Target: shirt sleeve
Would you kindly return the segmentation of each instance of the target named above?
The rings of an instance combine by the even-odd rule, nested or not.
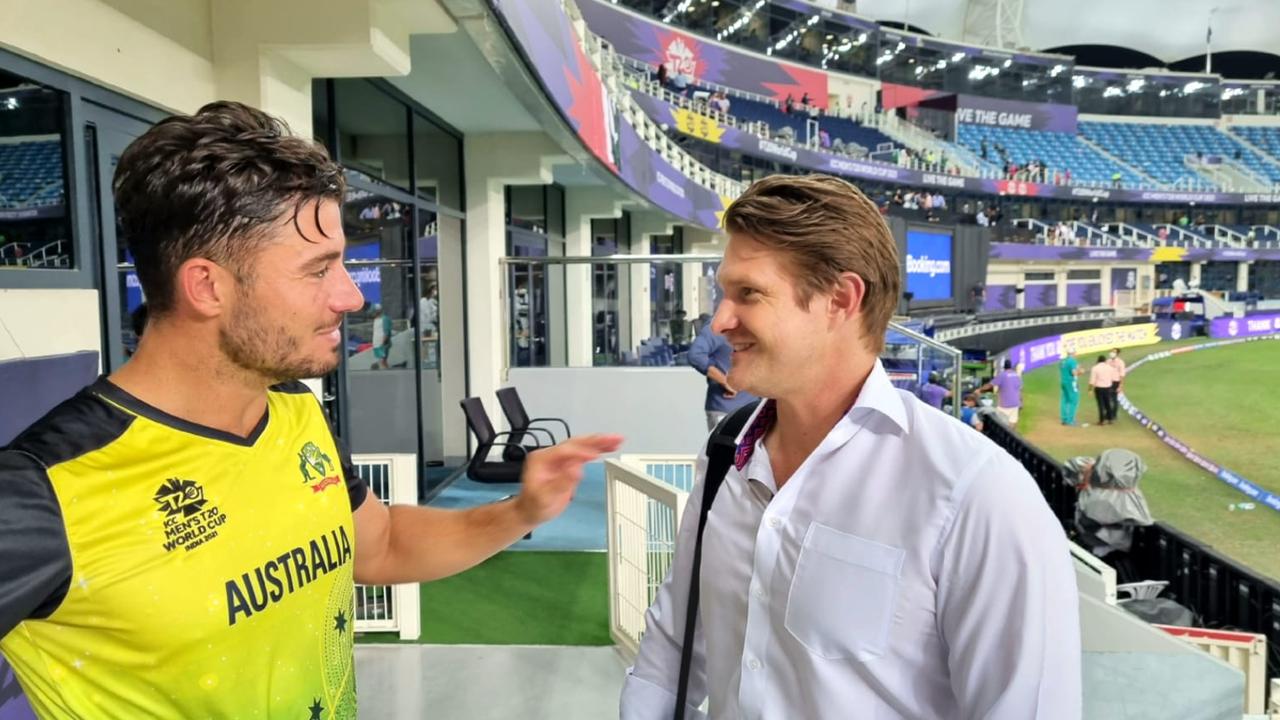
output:
[[[628,669],[621,696],[620,720],[668,720],[674,713],[694,548],[698,518],[702,501],[704,481],[700,480],[693,488],[687,501],[677,540],[675,557],[668,574],[659,589],[654,602],[645,615],[645,632],[635,664]],[[692,655],[685,718],[699,720],[707,717],[698,708],[707,697],[705,661],[705,644],[700,624],[695,630],[694,650]],[[705,455],[698,457],[695,477],[705,478],[707,463]]]
[[[706,375],[711,363],[711,343],[710,334],[701,331],[696,337],[689,349],[687,355],[689,364],[697,370],[700,374]]]
[[[72,576],[72,563],[63,518],[45,467],[34,457],[18,450],[0,451],[0,568],[5,569],[0,575],[0,639],[26,619],[47,617],[59,606],[69,588]]]
[[[997,451],[987,461],[977,464],[950,528],[943,537],[939,564],[938,621],[948,649],[952,688],[960,707],[959,717],[995,720],[1079,720],[1082,714],[1081,651],[1077,586],[1065,535],[1028,473],[1003,451]]]

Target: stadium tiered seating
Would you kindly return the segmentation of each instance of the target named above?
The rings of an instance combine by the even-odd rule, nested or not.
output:
[[[1172,125],[1102,122],[1081,122],[1079,128],[1084,136],[1113,154],[1133,164],[1163,183],[1174,184],[1181,180],[1204,182],[1204,178],[1185,165],[1183,157],[1197,153],[1208,155],[1219,155],[1244,165],[1258,175],[1273,181],[1280,181],[1280,166],[1273,165],[1229,135],[1209,125]]]
[[[1270,155],[1272,159],[1280,160],[1280,128],[1272,127],[1238,126],[1231,128],[1231,132],[1264,151]]]
[[[958,142],[975,153],[981,153],[982,140],[986,140],[988,147],[987,159],[999,165],[1000,157],[995,148],[997,144],[1008,150],[1009,160],[1021,167],[1032,161],[1042,161],[1051,172],[1070,170],[1072,184],[1111,184],[1113,173],[1120,172],[1122,183],[1139,184],[1144,180],[1128,169],[1114,162],[1083,143],[1074,135],[1056,132],[991,127],[961,124],[958,133]]]
[[[793,128],[797,141],[803,142],[805,138],[806,122],[810,117],[806,113],[800,112],[788,114],[771,104],[755,101],[740,97],[732,97],[730,113],[743,122],[764,122],[774,134],[784,127]],[[893,141],[878,130],[866,127],[850,119],[825,116],[815,116],[820,128],[827,131],[833,142],[838,139],[848,143],[853,143],[873,152],[879,143],[892,143]]]
[[[62,203],[63,188],[60,143],[56,140],[35,141],[11,143],[0,143],[0,208],[19,208],[38,207]]]

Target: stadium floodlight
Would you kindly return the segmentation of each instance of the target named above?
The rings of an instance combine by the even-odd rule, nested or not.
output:
[[[965,57],[965,52],[955,52],[951,58],[952,62],[958,62],[962,61]]]
[[[1197,81],[1190,81],[1183,88],[1183,94],[1191,94],[1199,90],[1208,86],[1208,84]]]
[[[1135,93],[1140,92],[1146,83],[1145,79],[1139,78],[1132,78],[1127,85],[1127,91],[1130,93]]]
[[[1012,64],[1012,59],[1010,58],[1011,59],[1006,59],[1003,64],[1004,69],[1005,68],[1009,68]]]

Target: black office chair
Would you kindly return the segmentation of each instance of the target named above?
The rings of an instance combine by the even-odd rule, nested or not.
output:
[[[550,441],[547,445],[552,445],[559,442],[551,431],[547,429],[533,426],[540,423],[558,423],[564,427],[564,436],[561,440],[571,437],[571,432],[569,426],[565,420],[558,418],[530,418],[515,387],[507,387],[497,390],[498,401],[512,429],[513,441],[523,445],[525,436],[533,437],[537,443],[537,437],[534,433],[544,433]]]
[[[476,438],[478,445],[468,464],[467,475],[475,481],[489,483],[519,483],[524,460],[530,450],[515,440],[511,432],[496,432],[480,399],[471,396],[460,402],[470,430]],[[487,457],[494,446],[504,446],[503,459],[491,461]]]

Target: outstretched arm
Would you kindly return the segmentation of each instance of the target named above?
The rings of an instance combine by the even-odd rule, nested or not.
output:
[[[559,515],[567,507],[583,475],[583,465],[619,447],[622,438],[612,435],[591,435],[569,439],[553,447],[530,453],[523,469],[521,493],[513,499],[465,510],[454,510],[406,505],[386,506],[375,497],[368,497],[355,512],[355,580],[360,583],[377,585],[437,580],[469,569],[502,550],[539,525]]]

